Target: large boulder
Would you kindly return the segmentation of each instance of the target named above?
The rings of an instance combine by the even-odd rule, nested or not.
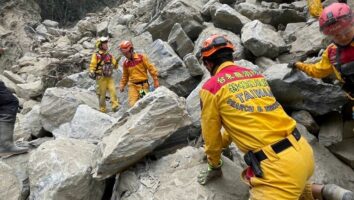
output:
[[[260,5],[253,4],[246,2],[238,4],[235,5],[235,9],[243,15],[247,17],[252,20],[260,20],[262,23],[269,24],[277,28],[279,24],[285,25],[289,23],[302,22],[306,21],[306,16],[302,13],[294,9],[286,8],[285,9],[271,8],[263,7]]]
[[[25,140],[29,140],[32,136],[39,137],[41,132],[42,127],[40,119],[40,107],[39,105],[35,105],[30,112],[29,112],[22,116],[23,115],[18,115],[18,119],[16,122],[15,126],[14,137],[16,140],[21,138]]]
[[[346,101],[346,96],[340,86],[325,83],[318,79],[311,78],[302,72],[288,68],[287,69],[287,64],[277,64],[267,69],[264,74],[272,90],[272,92],[279,102],[285,107],[297,110],[306,110],[315,115],[322,115],[334,110],[338,110]]]
[[[346,139],[341,142],[334,145],[330,147],[331,152],[332,152],[340,159],[344,162],[348,164],[353,170],[354,168],[354,156],[353,151],[354,153],[354,148],[353,143],[354,145],[354,138],[350,138],[352,139]]]
[[[91,144],[87,142],[73,139],[60,139],[46,142],[34,151],[32,153],[29,160],[28,169],[30,184],[30,191],[31,191],[29,199],[43,200],[52,199],[90,200],[101,200],[104,189],[104,183],[92,179],[91,173],[92,164],[94,160],[94,153],[95,145]]]
[[[241,32],[241,39],[246,48],[251,51],[254,55],[258,57],[263,56],[271,58],[275,58],[276,57],[283,52],[287,51],[287,46],[283,39],[280,35],[272,26],[264,24],[257,20],[248,23],[242,28]]]
[[[125,114],[113,127],[106,132],[107,136],[102,139],[98,146],[97,151],[98,156],[97,165],[94,171],[94,178],[103,179],[122,171],[139,160],[152,151],[174,133],[183,128],[190,125],[191,121],[185,109],[185,99],[179,98],[176,94],[161,85],[153,92],[147,94],[144,98],[140,100],[129,110]]]
[[[15,173],[13,168],[5,163],[0,161],[0,180],[1,178],[0,185],[1,199],[12,200],[25,200],[26,196],[24,199],[22,196],[22,182],[20,182]]]
[[[78,107],[75,114],[73,118],[70,122],[63,124],[57,129],[52,132],[55,137],[68,137],[78,139],[84,139],[92,141],[100,141],[104,137],[104,133],[118,120],[115,118],[103,113],[93,109],[87,105],[82,104]]]
[[[173,50],[168,43],[158,39],[150,46],[150,50],[148,53],[149,57],[154,64],[157,68],[159,72],[159,78],[160,84],[165,86],[176,93],[180,96],[187,96],[199,82],[199,79],[191,76],[189,72],[184,63]]]
[[[246,17],[241,14],[234,9],[229,6],[230,5],[223,4],[216,10],[214,15],[212,15],[212,20],[215,26],[216,27],[224,29],[229,30],[236,34],[240,34],[241,32],[242,27],[247,23],[251,21]]]
[[[41,116],[41,122],[45,130],[52,132],[53,130],[57,128],[62,124],[71,121],[76,111],[77,107],[81,104],[86,104],[94,108],[96,108],[98,104],[98,100],[96,94],[89,92],[86,90],[75,88],[48,88],[45,92],[41,102],[40,114]]]
[[[323,118],[319,132],[318,137],[320,145],[321,144],[327,147],[333,144],[335,144],[342,141],[343,125],[342,115],[338,112],[333,112],[326,114]]]
[[[194,54],[190,53],[186,55],[185,55],[183,59],[184,62],[187,68],[188,69],[191,76],[200,76],[204,74],[204,70],[202,65],[199,62],[197,58]]]
[[[300,55],[307,55],[315,53],[327,47],[330,41],[329,40],[325,35],[321,33],[319,27],[319,23],[316,23],[316,22],[298,29],[297,30],[294,35],[296,39],[291,45],[290,53]]]
[[[203,41],[210,37],[213,33],[214,34],[226,35],[228,39],[232,42],[235,47],[235,51],[233,54],[234,58],[239,59],[243,59],[245,56],[245,49],[241,42],[241,40],[239,36],[230,31],[218,28],[215,28],[213,24],[208,23],[206,28],[201,32],[198,38],[195,42],[195,48],[193,52],[195,56],[200,49],[202,45]]]
[[[311,178],[311,182],[325,184],[329,183],[336,184],[344,188],[354,191],[354,174],[352,169],[343,163],[337,158],[325,147],[318,143],[317,139],[313,135],[309,134],[304,126],[298,124],[298,130],[300,131],[301,135],[305,137],[309,142],[312,147],[314,153],[315,163],[315,167],[313,176]]]
[[[169,36],[168,37],[168,41],[169,45],[173,48],[180,57],[180,58],[184,58],[185,55],[194,51],[194,45],[192,41],[188,37],[182,28],[182,26],[178,23],[176,23],[172,28]]]
[[[200,14],[201,8],[202,10],[203,2],[199,0],[194,1],[184,0],[173,0],[168,3],[158,15],[146,28],[152,35],[154,40],[159,38],[163,40],[167,40],[168,35],[171,29],[175,23],[179,23],[188,36],[193,40],[196,39],[203,28],[202,24],[203,20]]]
[[[242,182],[240,176],[242,169],[239,165],[224,158],[224,164],[222,168],[223,176],[209,183],[205,186],[201,186],[197,181],[198,170],[206,169],[207,165],[202,162],[203,150],[191,147],[187,147],[179,150],[174,154],[166,156],[154,162],[148,162],[144,165],[136,167],[117,176],[112,200],[154,199],[203,199],[224,200],[228,199],[241,200],[248,200],[248,186]]]
[[[210,78],[210,74],[207,72],[205,72],[205,75],[204,75],[202,80],[198,85],[191,93],[187,98],[186,100],[187,104],[187,110],[192,119],[193,125],[196,129],[198,131],[200,130],[201,126],[201,111],[200,98],[199,93],[202,87],[206,81]]]
[[[78,73],[67,76],[61,80],[56,84],[56,87],[68,87],[66,88],[76,87],[86,89],[88,89],[96,84],[96,81],[89,78],[88,73],[88,71]]]
[[[291,114],[291,117],[296,120],[296,122],[301,124],[305,126],[308,131],[312,134],[318,134],[318,133],[320,129],[319,125],[316,122],[313,118],[311,114],[309,112],[302,110],[298,111],[296,111]]]
[[[27,169],[30,153],[23,154],[4,158],[1,159],[0,164],[0,176],[1,180],[0,183],[1,199],[8,200],[27,200],[30,192],[29,179]]]

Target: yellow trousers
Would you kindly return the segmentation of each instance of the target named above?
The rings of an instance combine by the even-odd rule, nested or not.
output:
[[[250,200],[269,200],[273,199],[280,200],[315,200],[312,196],[311,184],[307,182],[312,175],[314,170],[314,161],[313,150],[306,140],[303,136],[298,142],[291,134],[287,137],[293,146],[277,154],[273,151],[270,145],[266,146],[262,149],[269,159],[261,161],[261,167],[264,174],[264,178],[253,177],[249,180],[243,179],[251,188],[250,193]],[[225,130],[222,135],[222,139],[223,147],[227,147],[232,141],[230,136]],[[240,177],[245,177],[246,169]]]
[[[147,95],[148,91],[149,93],[149,85],[148,83],[140,84],[128,83],[128,97],[129,105],[130,107],[134,106],[134,105],[139,99],[140,98],[139,91],[143,89]]]
[[[116,94],[116,90],[114,81],[112,77],[100,77],[97,81],[98,86],[99,102],[99,109],[100,111],[105,113],[106,111],[106,93],[107,89],[109,91],[112,104],[112,108],[113,110],[117,108],[119,105],[118,100]]]
[[[308,5],[309,11],[311,15],[312,16],[317,18],[321,15],[323,8],[321,2],[321,0],[308,0]]]

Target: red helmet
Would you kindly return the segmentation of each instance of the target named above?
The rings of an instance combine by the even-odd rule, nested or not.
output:
[[[129,52],[133,47],[133,45],[131,41],[125,40],[123,41],[119,44],[119,46],[120,50],[124,53],[125,52]]]
[[[198,53],[197,57],[198,56],[201,59],[208,57],[215,53],[217,51],[224,48],[228,48],[234,51],[234,46],[225,36],[216,34],[213,34],[203,42],[202,47]]]
[[[346,4],[344,3],[333,3],[327,7],[323,10],[319,19],[320,29],[324,34],[329,35],[333,35],[339,32],[344,29],[349,28],[353,25],[353,16],[351,8]]]

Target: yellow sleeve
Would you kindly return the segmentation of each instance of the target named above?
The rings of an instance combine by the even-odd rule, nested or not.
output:
[[[114,69],[118,69],[118,65],[117,61],[113,55],[111,55],[112,63],[114,67]]]
[[[296,66],[299,70],[303,71],[310,76],[316,78],[323,78],[329,75],[334,72],[332,65],[330,62],[328,55],[328,47],[325,52],[322,55],[322,59],[318,62],[314,64],[307,64],[300,62],[298,62],[297,61]]]
[[[92,56],[91,61],[89,67],[89,71],[90,73],[94,73],[96,71],[97,63],[98,65],[97,61],[97,57],[95,52]]]
[[[205,152],[208,159],[208,163],[214,167],[218,166],[220,161],[222,148],[222,136],[220,131],[221,129],[221,119],[219,113],[217,101],[215,96],[211,93],[207,91],[202,89],[200,93],[201,103],[202,108],[201,109],[201,117],[202,135],[205,142]]]
[[[123,72],[122,77],[120,82],[120,86],[123,87],[125,87],[128,82],[129,78],[129,73],[128,69],[124,66],[124,62],[123,65]]]
[[[146,55],[143,55],[143,60],[144,64],[149,72],[153,79],[153,80],[157,80],[158,78],[158,71],[154,65],[150,62]]]

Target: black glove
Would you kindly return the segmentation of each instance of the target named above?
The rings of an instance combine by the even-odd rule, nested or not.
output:
[[[94,80],[96,79],[96,74],[92,72],[89,72],[89,78],[90,78]]]
[[[296,64],[295,66],[296,62],[290,62],[292,63],[288,63],[287,67],[292,69],[296,69]]]

